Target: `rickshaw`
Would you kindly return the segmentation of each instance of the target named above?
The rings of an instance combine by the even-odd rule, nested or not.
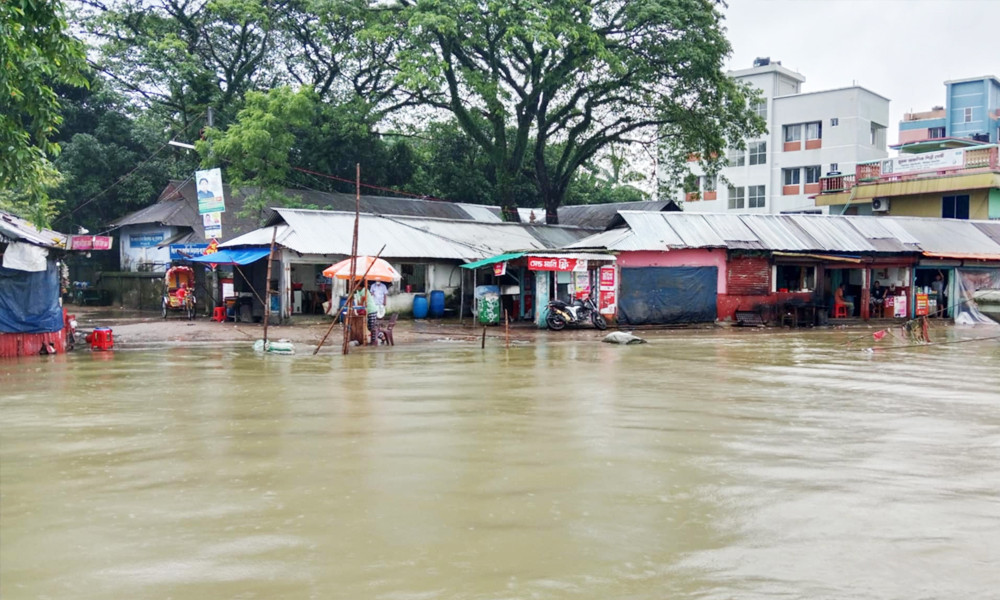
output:
[[[195,278],[193,269],[186,266],[174,266],[167,270],[164,280],[164,291],[162,299],[162,315],[165,320],[170,311],[179,311],[184,313],[190,321],[195,315],[196,298],[194,292]]]

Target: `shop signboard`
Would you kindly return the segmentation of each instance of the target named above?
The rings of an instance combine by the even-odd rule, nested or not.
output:
[[[599,296],[599,309],[602,315],[615,315],[617,308],[617,271],[615,266],[611,265],[601,266],[598,274]]]
[[[162,232],[155,232],[151,233],[135,233],[129,234],[129,248],[148,248],[155,247],[164,241],[166,235]]]
[[[184,260],[193,256],[201,256],[207,248],[209,244],[172,244],[169,246],[170,256],[170,260]]]
[[[494,276],[500,277],[506,274],[507,266],[507,261],[503,261],[494,264],[493,266]]]
[[[582,259],[555,257],[528,257],[528,269],[534,271],[551,271],[566,272],[581,271],[585,272],[587,269],[587,261]]]
[[[894,313],[893,316],[897,318],[903,318],[907,317],[907,297],[904,295],[894,296],[893,309]]]
[[[73,235],[70,239],[69,250],[76,250],[85,251],[108,250],[112,248],[113,238],[106,236],[80,235]]]
[[[943,170],[960,168],[964,166],[964,149],[949,149],[943,151],[912,154],[905,154],[895,158],[884,159],[881,164],[881,175],[909,173],[933,170]]]
[[[929,312],[929,303],[928,294],[920,293],[915,294],[915,316],[926,316]]]
[[[195,176],[199,210],[199,214],[220,213],[225,211],[225,205],[223,188],[221,174],[221,170],[217,168],[208,170],[196,171]]]

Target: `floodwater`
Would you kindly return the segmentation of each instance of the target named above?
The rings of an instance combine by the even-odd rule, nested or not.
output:
[[[244,345],[166,346],[0,362],[0,596],[7,600],[26,598],[120,599],[325,598],[404,600],[462,599],[1000,598],[1000,339],[871,353],[844,344],[859,331],[650,333],[648,345],[617,346],[551,335],[510,348],[444,341],[357,351],[350,355],[256,356]],[[997,331],[950,331],[934,333],[956,341]]]

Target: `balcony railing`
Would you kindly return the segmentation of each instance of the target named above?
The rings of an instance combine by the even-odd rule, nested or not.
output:
[[[892,159],[883,159],[858,163],[854,174],[828,175],[820,178],[820,194],[850,191],[856,184],[875,182],[901,181],[924,177],[962,173],[964,171],[987,170],[1000,171],[1000,147],[995,145],[964,149],[962,164],[956,165],[934,167],[922,170],[882,173],[883,162]]]

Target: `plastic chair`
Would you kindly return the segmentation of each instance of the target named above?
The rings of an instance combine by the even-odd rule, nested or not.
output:
[[[834,318],[846,318],[849,316],[847,306],[846,304],[835,304],[835,309]]]
[[[381,343],[385,343],[390,345],[394,345],[394,343],[392,331],[398,318],[398,314],[395,313],[391,315],[387,321],[379,321],[376,335],[376,339]]]
[[[226,307],[215,307],[213,311],[213,315],[212,320],[219,322],[224,322],[226,318]]]

